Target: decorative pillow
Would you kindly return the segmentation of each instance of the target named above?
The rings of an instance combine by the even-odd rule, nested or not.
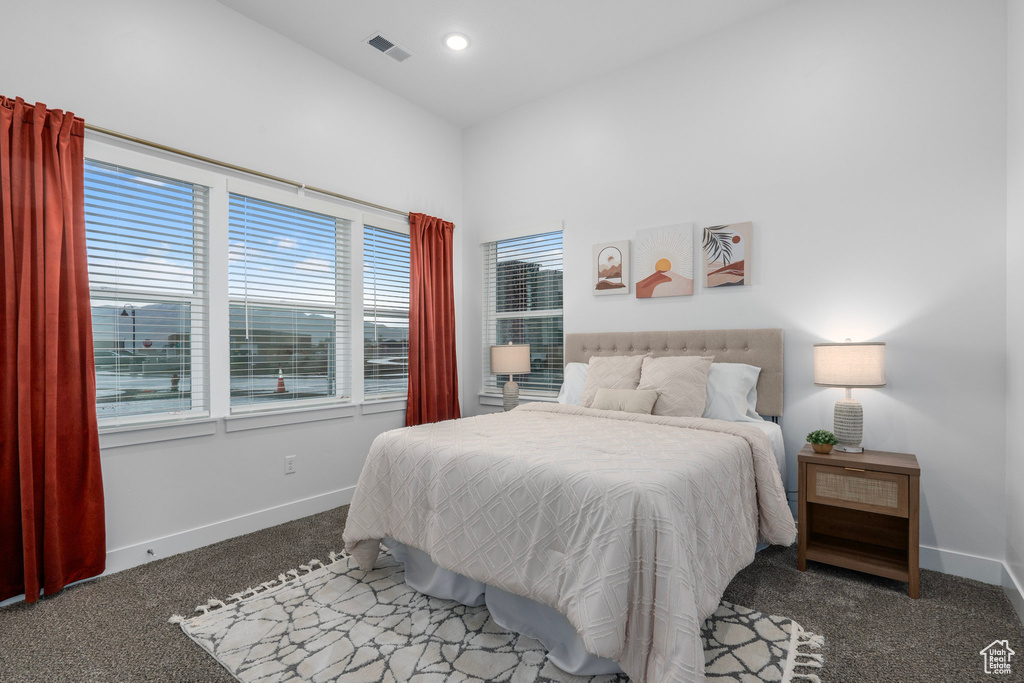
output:
[[[599,388],[596,393],[596,397],[590,407],[596,409],[613,410],[633,413],[650,414],[653,407],[658,398],[658,392],[651,390],[636,390]]]
[[[761,369],[755,366],[737,363],[713,363],[707,375],[706,404],[702,417],[732,421],[763,421],[756,409],[757,399],[756,385]]]
[[[582,407],[590,407],[599,388],[622,389],[636,389],[640,380],[641,368],[646,355],[620,356],[591,357],[581,400]]]
[[[638,389],[652,389],[658,392],[658,399],[651,414],[656,415],[690,417],[700,417],[704,412],[706,400],[706,388],[708,371],[713,361],[713,357],[686,356],[669,356],[656,358],[648,357],[643,360],[641,376]]]
[[[576,362],[565,365],[564,378],[558,396],[558,403],[572,405],[580,405],[585,383],[589,368],[588,363],[581,363]]]

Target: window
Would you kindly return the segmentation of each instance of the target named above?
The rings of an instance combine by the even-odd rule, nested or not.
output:
[[[406,397],[408,386],[409,303],[410,271],[410,235],[366,224],[364,228],[363,246],[364,399],[376,399]]]
[[[351,398],[350,363],[350,222],[345,219],[230,192],[229,197],[229,252],[228,283],[230,306],[230,403],[233,409],[290,405],[316,400]]]
[[[499,392],[507,377],[498,378],[490,372],[489,347],[495,344],[530,344],[531,373],[512,377],[520,386],[521,393],[542,396],[557,396],[563,377],[562,258],[562,232],[558,231],[484,243],[484,391]]]
[[[208,187],[88,159],[84,171],[86,229],[97,386],[97,411],[101,424],[108,425],[165,417],[180,417],[208,414],[207,323],[207,263]]]

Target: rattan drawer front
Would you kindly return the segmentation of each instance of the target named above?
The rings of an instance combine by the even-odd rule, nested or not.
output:
[[[906,475],[883,472],[867,471],[850,468],[809,464],[807,468],[807,501],[903,517],[908,517],[908,479]]]

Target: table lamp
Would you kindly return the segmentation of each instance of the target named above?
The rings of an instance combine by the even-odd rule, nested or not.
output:
[[[503,407],[506,412],[517,406],[519,401],[519,388],[517,383],[513,381],[512,374],[524,374],[530,372],[530,344],[512,344],[511,342],[507,345],[496,345],[490,347],[490,368],[492,373],[500,375],[509,374],[509,381],[504,384],[503,391]]]
[[[846,397],[836,402],[834,410],[834,433],[839,443],[835,447],[837,451],[855,453],[864,452],[861,444],[863,433],[863,410],[860,402],[852,398],[852,388],[882,387],[886,385],[885,370],[885,344],[881,342],[852,343],[848,340],[844,343],[822,343],[814,345],[814,384],[818,386],[846,388]]]

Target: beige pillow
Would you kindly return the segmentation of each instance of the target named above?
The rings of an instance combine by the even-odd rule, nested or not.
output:
[[[621,389],[636,389],[640,380],[641,369],[645,354],[634,356],[617,356],[591,357],[582,395],[580,405],[584,407],[591,407],[597,392],[598,388]]]
[[[636,390],[599,388],[596,393],[596,397],[590,407],[596,409],[612,410],[633,413],[650,414],[654,405],[658,398],[657,392],[652,390]]]
[[[652,411],[653,415],[691,417],[701,417],[705,409],[707,376],[714,357],[682,356],[669,356],[656,358],[648,357],[643,360],[639,389],[657,391],[658,397]]]

